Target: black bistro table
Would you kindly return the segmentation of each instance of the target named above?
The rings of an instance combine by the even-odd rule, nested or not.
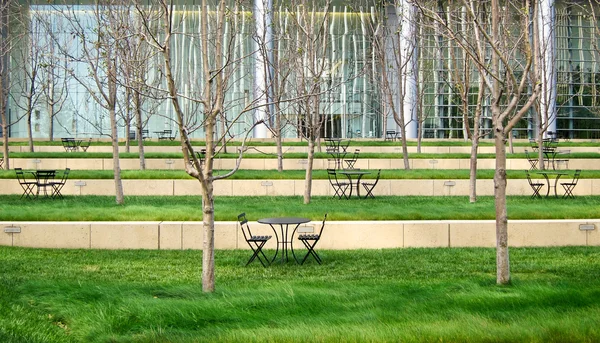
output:
[[[292,243],[291,238],[296,229],[302,224],[310,222],[310,218],[294,217],[278,217],[274,218],[266,218],[260,219],[256,222],[263,224],[267,224],[270,225],[274,232],[277,240],[277,249],[272,261],[276,259],[280,246],[282,251],[281,262],[287,262],[288,258],[288,244],[290,247]],[[289,225],[296,225],[292,231],[292,236],[289,236]],[[278,235],[276,229],[273,225],[279,225],[281,234],[282,235]]]
[[[561,176],[566,175],[569,173],[565,172],[550,170],[537,170],[532,173],[540,174],[543,175],[546,181],[547,185],[547,192],[546,197],[549,197],[551,188],[554,188],[554,195],[557,199],[558,198],[557,189],[557,185]],[[549,176],[555,176],[554,185],[551,184]]]
[[[366,171],[352,170],[339,170],[341,171],[337,171],[337,173],[345,175],[347,177],[350,184],[350,193],[348,197],[350,198],[352,195],[352,189],[355,188],[356,190],[357,195],[360,199],[360,182],[361,178],[365,175],[369,174],[371,173]],[[356,177],[356,181],[354,184],[353,181],[353,177]]]
[[[50,187],[52,188],[52,184],[51,184],[54,180],[56,174],[56,170],[36,170],[31,172],[34,176],[36,180],[37,184],[37,188],[36,197],[38,197],[42,188],[45,196],[47,197],[52,195],[52,192],[48,194],[47,188]]]

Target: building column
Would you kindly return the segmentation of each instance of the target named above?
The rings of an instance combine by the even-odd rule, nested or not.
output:
[[[257,107],[254,113],[254,122],[264,121],[264,123],[259,124],[254,127],[253,134],[253,138],[269,138],[269,133],[268,125],[269,123],[269,110],[267,105],[269,100],[268,91],[269,84],[268,80],[271,76],[269,72],[271,67],[269,63],[273,59],[269,57],[272,52],[270,46],[272,43],[272,0],[254,0],[253,14],[256,27],[256,35],[254,45],[254,50],[256,54],[254,68],[254,97]]]
[[[398,105],[403,107],[404,118],[404,122],[406,129],[406,138],[417,138],[418,122],[417,114],[418,104],[418,88],[417,84],[418,68],[417,58],[418,52],[416,22],[417,13],[416,8],[410,0],[398,0],[396,7],[396,13],[400,27],[399,36],[399,52],[401,57],[402,65],[399,71],[400,72],[399,79],[402,84],[401,88],[405,94],[400,94],[398,98],[404,100]]]
[[[548,137],[548,132],[556,133],[557,127],[556,86],[557,82],[555,36],[555,4],[554,0],[540,0],[538,5],[539,9],[537,16],[539,31],[539,40],[541,75],[540,113],[542,127],[547,127],[544,137]]]

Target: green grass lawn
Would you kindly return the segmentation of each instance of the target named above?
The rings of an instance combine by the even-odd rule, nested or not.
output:
[[[96,159],[108,159],[112,158],[112,153],[108,152],[14,152],[10,153],[10,158],[59,158],[63,159],[67,158]],[[410,159],[469,159],[471,154],[465,153],[408,153]],[[359,158],[380,159],[403,159],[402,153],[386,153],[364,152],[359,154]],[[144,155],[147,159],[183,159],[183,154],[176,152],[151,152]],[[588,152],[576,152],[569,155],[569,159],[596,159],[600,158],[600,153]],[[277,154],[265,153],[249,153],[244,155],[244,159],[273,159],[277,158]],[[284,153],[284,159],[307,159],[308,153],[295,153]],[[238,154],[228,153],[218,153],[215,158],[231,159],[238,158]],[[123,159],[132,159],[139,158],[139,153],[120,153],[119,157]],[[507,159],[525,159],[526,155],[522,153],[509,154],[507,154]],[[326,159],[332,156],[324,152],[315,152],[315,159]],[[494,159],[496,154],[484,153],[480,153],[477,158],[484,159]],[[350,157],[353,153],[349,152],[346,156]]]
[[[600,335],[600,247],[526,248],[511,248],[512,285],[499,287],[495,283],[495,250],[482,248],[460,249],[398,249],[343,251],[319,251],[325,263],[319,266],[312,260],[301,266],[291,263],[263,268],[258,262],[245,267],[250,251],[216,251],[216,293],[204,294],[201,290],[201,251],[132,251],[35,249],[0,247],[0,341],[45,343],[66,342],[403,342],[599,342]]]
[[[217,221],[236,221],[239,213],[246,212],[249,220],[277,216],[298,216],[307,217],[313,220],[321,220],[325,212],[329,213],[328,220],[344,221],[349,220],[474,220],[495,218],[494,201],[492,196],[480,197],[476,203],[470,203],[467,196],[430,197],[416,196],[397,196],[377,197],[373,199],[360,199],[340,200],[329,197],[313,197],[310,204],[305,205],[300,196],[282,197],[258,196],[260,197],[215,197],[215,217]],[[183,196],[134,196],[126,197],[124,205],[116,205],[114,196],[67,196],[62,200],[43,198],[35,200],[20,199],[18,195],[5,195],[0,198],[0,221],[202,221],[201,197]],[[527,196],[508,196],[508,219],[581,219],[600,218],[600,196],[579,196],[574,199],[549,198],[531,199]]]
[[[460,139],[422,139],[421,146],[471,146],[471,142]],[[401,146],[401,141],[386,141],[382,138],[378,139],[350,139],[350,146]],[[600,143],[592,140],[578,140],[570,141],[560,140],[560,147],[600,147]],[[144,146],[181,146],[181,142],[177,139],[173,141],[144,140]],[[46,140],[34,140],[34,146],[63,146],[59,138],[51,142]],[[258,141],[250,140],[246,142],[246,146],[275,146],[275,141],[256,140]],[[284,140],[283,146],[307,146],[307,141],[288,140]],[[9,146],[29,146],[26,140],[13,141],[9,141]],[[513,146],[528,146],[532,145],[526,140],[520,139],[513,142]],[[480,140],[479,146],[494,146],[494,142],[492,139]],[[93,141],[91,145],[107,146],[111,145],[111,141],[106,140],[102,141]],[[204,146],[206,141],[192,139],[191,143],[195,146]],[[241,146],[241,141],[234,140],[229,142],[227,146]],[[414,138],[407,141],[407,146],[417,146],[417,142]],[[129,142],[132,147],[136,147],[138,144],[137,140]],[[126,142],[120,141],[119,146],[125,146]],[[323,140],[321,144],[325,144]]]

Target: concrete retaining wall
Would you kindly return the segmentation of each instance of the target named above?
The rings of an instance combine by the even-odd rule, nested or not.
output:
[[[203,235],[202,222],[0,222],[0,245],[9,246],[44,248],[112,249],[202,249]],[[324,249],[365,249],[431,247],[495,247],[495,222],[491,220],[477,221],[328,221],[319,248]],[[598,231],[600,219],[585,220],[521,220],[509,221],[509,245],[514,247],[535,246],[600,246],[600,235]],[[215,249],[248,249],[239,229],[237,222],[215,222]],[[254,234],[264,234],[273,235],[271,227],[254,222],[249,222]],[[303,231],[310,232],[321,225],[321,221],[315,221],[302,226]],[[274,250],[276,240],[272,239],[266,247]]]
[[[421,153],[463,153],[470,154],[471,146],[421,146]],[[352,152],[356,149],[360,149],[361,153],[401,153],[402,149],[399,144],[392,146],[350,146],[347,151]],[[181,146],[144,146],[144,152],[162,152],[181,153]],[[600,147],[576,147],[565,145],[559,146],[559,150],[569,150],[573,153],[578,152],[589,152],[600,153]],[[276,154],[276,146],[260,146],[258,147],[250,147],[245,151],[249,154],[256,154],[261,153]],[[65,152],[63,146],[35,146],[35,152]],[[284,153],[307,153],[308,149],[306,146],[283,146]],[[97,152],[112,153],[112,146],[96,146],[92,145],[86,152]],[[9,146],[9,151],[14,152],[29,152],[28,146]],[[495,153],[495,148],[492,146],[485,146],[478,149],[479,153],[491,154]],[[518,146],[514,146],[514,153],[522,153],[526,150],[532,151],[531,147]],[[407,147],[409,153],[416,153],[418,147],[414,146]],[[130,152],[135,153],[139,152],[137,146],[130,146]],[[238,147],[229,147],[227,151],[231,153],[238,151]],[[120,151],[125,153],[125,147],[121,146]],[[204,147],[194,147],[198,151]],[[325,147],[323,143],[322,147],[324,152]]]
[[[35,169],[64,169],[68,167],[73,170],[113,170],[113,159],[85,159],[81,158],[75,159],[59,158],[31,159],[12,158],[11,163],[11,168]],[[410,169],[469,169],[469,159],[409,159]],[[359,158],[355,164],[355,168],[372,170],[381,169],[404,169],[403,159],[377,159]],[[146,159],[146,168],[164,170],[184,170],[184,165],[183,159]],[[239,169],[258,170],[277,170],[277,159],[253,159],[243,159]],[[567,165],[562,164],[556,169],[567,169],[600,170],[600,159],[571,159]],[[283,164],[284,170],[305,170],[307,161],[304,159],[285,159]],[[531,167],[526,159],[507,159],[507,170],[525,170]],[[139,159],[120,159],[120,166],[122,170],[139,170]],[[215,159],[214,169],[234,169],[236,159]],[[495,169],[495,159],[478,159],[478,169]],[[314,164],[314,170],[321,170],[333,167],[327,159],[315,159]]]
[[[432,196],[465,196],[469,194],[469,180],[390,180],[380,179],[374,190],[375,196],[404,196],[409,195]],[[215,196],[302,196],[304,191],[304,180],[236,180],[227,179],[215,181]],[[195,180],[123,180],[124,195],[158,195],[165,196],[200,195],[200,183]],[[67,181],[61,192],[65,195],[114,195],[114,181],[109,179],[97,180],[71,180]],[[590,195],[600,195],[600,179],[580,179],[573,192],[575,196]],[[526,179],[509,179],[507,185],[507,195],[531,195],[532,191]],[[328,180],[313,180],[312,189],[312,196],[333,196],[332,189]],[[0,194],[23,194],[17,179],[0,179]],[[477,180],[477,194],[481,196],[490,196],[494,194],[493,180]],[[560,197],[564,191],[559,183],[557,191]],[[544,187],[541,191],[544,196],[548,188]],[[540,177],[539,181],[545,183],[544,179]],[[364,195],[364,189],[361,189],[361,195]],[[571,180],[568,176],[564,180]],[[552,188],[550,195],[554,192]]]

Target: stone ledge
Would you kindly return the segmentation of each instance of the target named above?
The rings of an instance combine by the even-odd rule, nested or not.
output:
[[[398,180],[380,179],[374,190],[375,196],[469,196],[469,180],[432,180],[428,179],[418,180]],[[214,192],[215,196],[302,196],[304,191],[304,180],[242,180],[226,179],[215,182]],[[128,179],[123,181],[124,194],[128,196],[201,196],[200,185],[197,180],[134,180]],[[62,195],[102,195],[107,196],[114,195],[114,181],[110,179],[89,179],[83,180],[69,179],[61,191]],[[580,179],[573,192],[575,196],[600,195],[600,179]],[[530,196],[533,192],[525,179],[509,179],[507,185],[507,195],[522,196]],[[0,194],[22,194],[24,190],[20,186],[17,179],[0,179]],[[328,180],[313,180],[312,189],[312,196],[333,196],[332,189]],[[494,190],[493,179],[477,180],[477,196],[494,196]],[[562,196],[564,191],[558,184],[558,197]],[[545,195],[546,185],[541,192]],[[363,189],[360,195],[364,195]]]
[[[202,222],[0,222],[0,245],[10,246],[45,248],[110,249],[156,249],[165,250],[202,249],[203,235]],[[469,221],[449,221],[327,221],[319,249],[370,249],[426,247],[495,247],[495,220]],[[574,246],[600,246],[600,219],[588,220],[519,220],[509,221],[509,245],[513,247]],[[215,222],[215,249],[248,249],[239,229],[237,222]],[[271,227],[255,222],[249,222],[254,234],[273,234]],[[313,221],[303,226],[303,231],[308,232],[319,227],[321,221]],[[275,240],[271,240],[266,248],[275,249]]]

